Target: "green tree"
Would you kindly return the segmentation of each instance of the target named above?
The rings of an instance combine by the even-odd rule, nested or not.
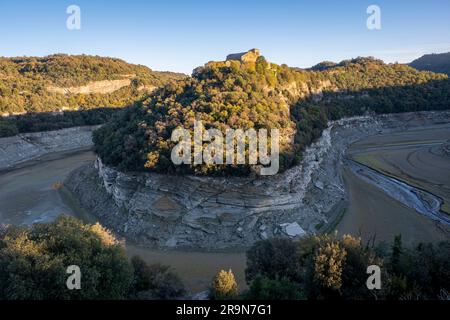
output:
[[[131,261],[134,269],[134,280],[131,295],[132,298],[141,299],[174,299],[183,296],[185,293],[184,285],[180,279],[175,273],[171,271],[169,267],[158,264],[149,265],[138,256],[134,256]]]
[[[133,270],[125,255],[124,250],[109,232],[98,225],[85,225],[74,218],[65,216],[57,219],[54,223],[42,224],[36,224],[29,228],[8,228],[0,237],[0,297],[4,299],[122,299],[126,297],[133,278]],[[82,290],[68,290],[66,286],[67,277],[66,270],[71,265],[80,266]]]

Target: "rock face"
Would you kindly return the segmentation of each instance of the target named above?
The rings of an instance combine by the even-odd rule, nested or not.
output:
[[[450,156],[450,140],[449,140],[444,144],[442,146],[442,151],[445,155]]]
[[[0,170],[8,169],[15,165],[52,153],[82,149],[93,147],[92,136],[92,132],[99,126],[89,126],[85,127],[77,127],[53,131],[32,133],[20,134],[12,137],[0,138]]]
[[[120,79],[118,80],[112,80],[94,81],[82,86],[76,87],[66,87],[68,88],[52,86],[47,87],[47,91],[51,92],[63,94],[88,94],[95,93],[106,94],[114,92],[118,90],[131,84],[131,79]]]
[[[239,61],[243,63],[255,63],[260,55],[260,50],[258,49],[252,49],[248,51],[241,53],[237,53],[228,55],[226,59],[227,61],[231,60],[235,60]]]
[[[160,247],[185,247],[207,249],[238,247],[247,247],[258,240],[278,236],[296,238],[317,232],[320,225],[327,224],[333,216],[335,208],[346,198],[343,182],[340,173],[340,167],[345,159],[346,148],[352,143],[364,137],[376,134],[381,130],[386,132],[402,130],[418,125],[411,123],[411,115],[403,115],[355,117],[334,122],[323,132],[322,137],[304,152],[302,163],[278,175],[253,178],[221,178],[133,173],[124,173],[105,165],[98,159],[95,164],[82,167],[71,174],[65,184],[78,198],[82,206],[99,217],[103,224],[139,244]],[[444,113],[422,113],[414,116],[420,125],[431,124],[436,120],[447,119],[450,123],[450,112]]]

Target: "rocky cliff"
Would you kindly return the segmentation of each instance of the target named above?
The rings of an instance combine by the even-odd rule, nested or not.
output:
[[[106,94],[114,92],[118,90],[131,84],[131,79],[120,79],[118,80],[112,80],[94,81],[82,86],[72,87],[64,87],[50,86],[46,88],[50,92],[62,94],[90,94],[95,93]]]
[[[8,169],[23,162],[35,159],[42,156],[52,153],[70,151],[74,151],[80,149],[85,149],[93,147],[92,136],[92,132],[99,126],[88,126],[86,127],[78,127],[59,130],[54,131],[20,134],[12,137],[0,138],[0,170]]]

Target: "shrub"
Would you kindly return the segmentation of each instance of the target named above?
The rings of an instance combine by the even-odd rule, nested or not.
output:
[[[19,131],[16,125],[3,121],[0,120],[0,137],[7,137],[16,135],[20,132]]]
[[[221,270],[215,277],[213,281],[212,287],[210,293],[210,297],[213,299],[232,299],[237,297],[238,287],[234,275],[231,270],[227,271]]]
[[[297,242],[285,239],[271,239],[256,243],[247,253],[248,259],[246,274],[250,289],[246,296],[252,298],[259,299],[286,297],[304,297],[311,299],[442,299],[450,286],[450,274],[446,265],[450,256],[450,242],[444,242],[436,245],[428,244],[423,244],[412,250],[407,250],[401,247],[401,242],[398,237],[392,248],[392,253],[362,243],[361,239],[346,235],[339,238],[335,235],[322,235],[302,238]],[[368,276],[366,268],[371,265],[377,265],[381,268],[382,290],[369,290],[366,285]]]
[[[99,224],[92,225],[83,223],[74,217],[61,216],[54,223],[36,224],[29,227],[0,227],[0,299],[13,300],[31,299],[29,300],[82,299],[88,300],[97,299],[168,299],[178,297],[184,294],[184,288],[180,279],[167,267],[159,265],[147,265],[143,260],[136,257],[130,262],[126,256],[123,246],[111,233]],[[81,275],[81,290],[68,290],[66,284],[69,275],[66,271],[70,265],[76,265],[80,267]]]

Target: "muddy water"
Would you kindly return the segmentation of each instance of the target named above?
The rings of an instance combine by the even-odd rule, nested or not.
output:
[[[92,151],[84,151],[71,154],[62,154],[55,158],[45,159],[38,162],[32,162],[20,168],[6,172],[0,172],[0,224],[27,225],[35,223],[52,221],[58,216],[62,214],[72,215],[88,222],[94,222],[95,218],[74,205],[73,201],[58,184],[63,181],[71,171],[96,158]],[[139,255],[145,260],[151,263],[160,263],[170,265],[180,275],[189,291],[194,292],[205,290],[209,285],[216,272],[221,269],[232,269],[241,288],[245,287],[244,273],[245,265],[245,254],[241,252],[223,252],[217,253],[209,252],[192,252],[151,250],[137,247],[131,244],[126,244],[127,256]]]
[[[51,221],[61,214],[79,216],[65,200],[64,196],[59,190],[58,183],[62,182],[70,171],[85,163],[94,159],[94,154],[90,150],[78,153],[66,155],[59,159],[48,160],[28,165],[16,170],[0,173],[0,223],[18,225],[29,225],[34,223]]]

